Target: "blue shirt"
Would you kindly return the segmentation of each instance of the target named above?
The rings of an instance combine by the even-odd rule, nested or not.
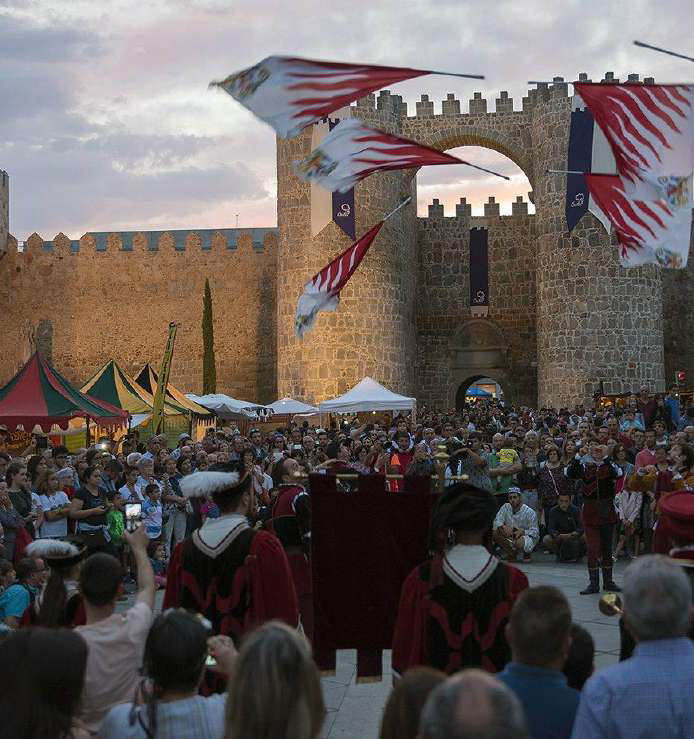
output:
[[[684,739],[694,736],[694,696],[692,692],[694,681],[694,645],[690,639],[684,637],[643,642],[637,645],[631,658],[601,671],[589,680],[584,687],[572,735],[573,739],[644,739],[651,738]]]
[[[30,596],[27,588],[19,584],[15,583],[6,589],[0,596],[0,622],[4,623],[6,618],[11,616],[20,619],[30,603]]]
[[[526,717],[529,735],[534,739],[570,739],[581,693],[567,685],[566,677],[560,671],[522,664],[517,662],[510,662],[497,677],[510,689],[515,693],[523,707]]]
[[[679,398],[675,396],[667,396],[664,400],[664,404],[669,410],[671,417],[672,423],[676,426],[678,425],[680,418],[680,405]]]

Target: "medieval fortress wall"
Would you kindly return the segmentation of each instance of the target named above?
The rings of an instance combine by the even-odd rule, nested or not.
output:
[[[522,197],[512,204],[512,215],[502,216],[493,197],[485,204],[483,216],[474,216],[463,198],[452,216],[435,199],[426,218],[417,218],[415,201],[385,225],[356,275],[343,291],[338,312],[320,314],[312,331],[298,341],[293,327],[296,302],[307,279],[351,243],[335,223],[310,236],[310,187],[293,176],[291,162],[310,153],[310,130],[290,140],[277,139],[278,228],[85,234],[78,242],[59,234],[51,243],[34,234],[20,253],[11,237],[6,255],[0,261],[0,315],[4,316],[0,382],[6,381],[36,345],[42,347],[69,379],[81,383],[105,360],[114,356],[128,371],[161,359],[168,321],[180,321],[171,379],[187,391],[201,391],[202,346],[200,325],[204,279],[209,277],[213,293],[218,386],[234,396],[265,402],[287,395],[314,402],[344,391],[366,374],[437,408],[454,405],[459,384],[483,374],[497,378],[515,403],[565,404],[591,396],[602,380],[606,392],[624,392],[644,383],[661,390],[676,368],[694,373],[694,347],[689,339],[694,319],[694,263],[686,270],[622,269],[606,231],[590,213],[568,234],[564,212],[566,176],[545,174],[547,169],[565,169],[571,105],[566,82],[559,78],[528,93],[518,111],[505,91],[491,104],[475,92],[465,113],[456,97],[448,95],[439,112],[424,94],[410,117],[401,98],[386,91],[360,99],[351,112],[362,120],[444,150],[469,144],[491,148],[511,158],[529,177],[536,214],[531,216]],[[409,172],[373,174],[355,190],[356,234],[363,234],[409,193],[416,197],[416,181]],[[469,228],[488,229],[490,306],[487,318],[472,318],[469,301]],[[7,210],[0,210],[0,251],[8,222]],[[7,200],[7,178],[1,175],[0,206]]]

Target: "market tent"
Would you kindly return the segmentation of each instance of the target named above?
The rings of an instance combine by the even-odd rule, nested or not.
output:
[[[22,425],[26,431],[33,429],[38,424],[47,434],[55,424],[66,430],[70,419],[87,418],[103,426],[121,426],[127,424],[128,412],[77,390],[36,352],[12,380],[0,389],[0,422],[12,428]]]
[[[276,401],[268,406],[275,415],[306,415],[317,414],[319,411],[317,407],[309,405],[300,401],[286,397]]]
[[[492,394],[488,392],[481,388],[474,386],[470,386],[467,390],[465,394],[466,397],[491,398]]]
[[[319,409],[321,413],[353,413],[369,411],[394,411],[409,410],[414,411],[416,404],[415,398],[408,397],[397,394],[389,390],[379,383],[369,377],[365,377],[354,387],[342,395],[320,404]]]
[[[191,431],[194,440],[199,440],[204,436],[206,428],[215,424],[214,413],[189,399],[168,381],[165,396],[166,401],[186,409],[192,414],[192,426]],[[158,385],[158,375],[149,363],[146,363],[135,379],[138,385],[154,396]]]
[[[210,394],[199,396],[192,394],[185,394],[187,398],[195,403],[215,412],[220,417],[232,418],[237,417],[248,419],[257,419],[259,415],[258,411],[263,411],[267,407],[245,401],[236,399],[225,394]]]

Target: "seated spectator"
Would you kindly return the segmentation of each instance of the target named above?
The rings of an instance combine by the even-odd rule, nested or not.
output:
[[[0,622],[12,629],[17,629],[24,613],[36,596],[40,587],[40,579],[43,566],[40,560],[28,558],[20,559],[16,566],[16,581],[4,590],[0,598]]]
[[[209,650],[217,664],[215,669],[229,675],[237,654],[231,638],[218,636],[208,640],[209,632],[202,620],[181,609],[170,609],[156,618],[146,639],[143,660],[144,672],[136,702],[118,705],[111,709],[101,725],[98,735],[100,739],[177,739],[182,736],[200,739],[219,739],[224,733],[226,694],[213,694],[208,697],[199,696],[198,690],[204,674]]]
[[[530,736],[534,739],[558,739],[562,737],[570,738],[580,696],[579,692],[568,686],[566,677],[561,672],[570,649],[571,610],[567,599],[556,587],[540,586],[527,589],[519,597],[513,607],[507,627],[507,637],[511,646],[512,660],[499,675],[499,679],[517,695],[525,712]]]
[[[577,507],[572,504],[570,495],[566,493],[559,496],[557,505],[549,511],[548,532],[542,541],[545,547],[557,555],[557,561],[577,561],[584,555],[586,550],[580,513]]]
[[[32,739],[40,737],[55,739],[88,739],[89,734],[76,716],[82,691],[87,660],[87,644],[76,632],[66,629],[47,629],[36,627],[20,630],[0,644],[0,716],[0,739]]]
[[[446,674],[438,670],[426,667],[419,667],[408,670],[394,688],[390,695],[386,704],[380,728],[379,739],[417,739],[419,723],[422,710],[432,690],[446,679]]]
[[[419,739],[453,739],[473,737],[484,739],[529,739],[522,707],[513,692],[497,679],[478,669],[468,669],[449,678],[432,690],[422,712],[419,729]]]
[[[124,538],[130,546],[136,563],[139,592],[134,606],[124,613],[115,614],[116,601],[121,592],[124,573],[120,562],[113,556],[103,553],[94,554],[85,561],[80,572],[80,589],[83,597],[86,615],[86,625],[77,627],[76,631],[85,639],[89,648],[89,655],[84,689],[81,705],[81,716],[91,731],[96,732],[102,720],[111,707],[131,699],[142,661],[145,639],[152,621],[155,589],[154,576],[147,554],[148,536],[141,525],[132,533],[124,532]]]
[[[694,646],[687,636],[691,613],[692,591],[689,579],[680,568],[661,555],[647,555],[637,559],[628,566],[624,575],[623,603],[625,624],[637,643],[632,657],[599,672],[587,682],[582,694],[573,734],[575,738],[631,739],[635,737],[688,737],[694,725],[694,702],[691,695],[691,687],[694,680]]]
[[[325,710],[318,671],[312,657],[309,643],[302,635],[285,624],[277,621],[270,621],[247,635],[243,642],[230,677],[230,682],[233,686],[233,699],[227,702],[225,737],[242,738],[275,738],[318,739],[325,716]]]
[[[523,560],[527,562],[531,560],[531,554],[539,540],[539,530],[536,512],[522,501],[520,489],[516,487],[510,487],[508,495],[508,502],[501,506],[494,520],[493,526],[494,540],[501,548],[507,561],[515,561],[517,553],[523,554]]]
[[[579,624],[573,623],[570,630],[571,644],[570,649],[562,671],[566,677],[568,685],[576,690],[581,691],[586,681],[590,678],[594,671],[595,644],[591,634]]]

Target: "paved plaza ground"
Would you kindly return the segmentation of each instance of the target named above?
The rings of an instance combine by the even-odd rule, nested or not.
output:
[[[326,739],[376,739],[384,706],[392,686],[390,658],[390,652],[384,652],[383,667],[384,680],[376,683],[356,684],[356,651],[344,650],[338,652],[336,676],[322,679],[324,698],[328,712],[322,736]],[[536,553],[531,563],[518,565],[528,576],[530,585],[555,585],[563,591],[571,604],[574,620],[580,623],[592,634],[596,647],[596,669],[617,663],[619,654],[619,632],[617,619],[604,616],[598,609],[599,595],[581,596],[579,592],[587,583],[587,572],[585,562],[576,564],[556,564],[554,556]],[[625,563],[620,561],[615,568],[615,579],[619,585]],[[119,604],[119,610],[129,606],[133,599],[131,595],[127,603]],[[156,605],[161,606],[163,594],[160,590]]]

